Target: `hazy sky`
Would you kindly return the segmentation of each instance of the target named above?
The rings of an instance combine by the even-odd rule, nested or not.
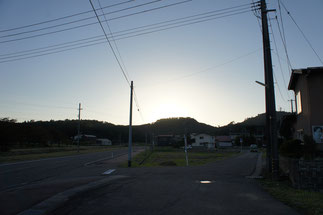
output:
[[[121,9],[152,2],[154,0],[100,0],[102,7],[123,2],[127,3],[104,9],[111,31],[115,33],[117,46],[126,68],[126,72],[133,81],[142,117],[134,104],[134,124],[150,123],[164,117],[190,117],[211,125],[225,125],[232,121],[240,121],[265,111],[264,87],[256,84],[255,80],[264,82],[261,32],[257,18],[248,5],[253,0],[194,0],[173,6],[121,18],[122,16],[183,1],[184,0],[163,0],[131,9],[116,12]],[[93,24],[97,18],[85,19],[94,16],[93,11],[64,19],[14,30],[10,29],[33,24],[92,10],[89,0],[0,0],[0,117],[8,117],[23,120],[77,119],[78,102],[82,102],[83,109],[81,115],[83,119],[93,119],[127,125],[129,120],[129,101],[130,89],[107,42],[89,46],[102,41],[103,32],[99,24]],[[309,40],[319,56],[323,59],[323,0],[281,0]],[[277,0],[267,0],[268,8],[278,10],[269,14],[273,29],[272,42],[274,71],[277,83],[275,86],[277,110],[290,111],[290,104],[287,100],[293,97],[292,93],[287,91],[290,72],[275,16],[277,15],[282,28]],[[282,17],[289,58],[293,68],[313,67],[322,65],[284,9],[282,8]],[[221,9],[236,7],[232,13],[247,11],[243,13],[134,37],[124,38],[141,32],[130,34],[120,31],[217,10],[225,15]],[[90,25],[65,31],[61,30],[87,24]],[[159,30],[154,24],[146,32]],[[93,37],[100,40],[88,43],[91,40],[82,40]],[[98,0],[93,0],[94,7],[99,8]],[[163,28],[174,26],[169,23],[163,23]],[[109,33],[106,23],[102,23],[105,29]],[[278,60],[277,53],[280,57],[281,68]],[[273,43],[275,38],[278,50]],[[62,51],[69,48],[76,48],[68,51]],[[61,25],[54,28],[49,26]],[[103,14],[99,9],[98,14]]]

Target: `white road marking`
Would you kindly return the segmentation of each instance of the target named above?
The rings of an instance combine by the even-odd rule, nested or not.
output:
[[[110,169],[102,173],[102,175],[106,175],[110,174],[116,170],[114,169]]]

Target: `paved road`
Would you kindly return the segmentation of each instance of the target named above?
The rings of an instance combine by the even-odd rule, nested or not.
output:
[[[98,180],[102,179],[102,173],[108,169],[117,165],[113,163],[114,160],[118,160],[117,155],[127,154],[128,150],[126,148],[112,151],[87,154],[65,157],[44,159],[35,161],[20,162],[0,165],[0,215],[14,215],[21,211],[25,210],[42,201],[56,194],[71,188],[79,186]],[[101,162],[94,162],[102,159],[111,158],[113,153],[115,159],[111,160],[109,166],[98,164]],[[125,159],[126,159],[127,155],[119,157]],[[138,147],[134,150],[140,150]]]
[[[126,178],[114,181],[108,185],[99,189],[85,193],[70,201],[63,207],[53,212],[53,215],[78,215],[105,214],[122,215],[147,214],[152,215],[157,214],[174,215],[183,214],[192,215],[200,214],[204,215],[211,214],[223,215],[232,214],[269,214],[275,214],[288,215],[297,214],[294,210],[274,199],[270,195],[263,191],[255,180],[245,177],[251,175],[255,167],[257,157],[257,153],[251,153],[247,152],[239,156],[200,167],[180,167],[146,168],[118,169],[112,174],[129,176]],[[209,184],[203,184],[199,182],[202,180],[207,180],[212,182]]]
[[[0,192],[10,189],[38,182],[43,180],[47,180],[52,178],[63,177],[70,177],[74,174],[76,176],[83,174],[88,174],[88,172],[91,168],[86,167],[93,162],[101,159],[108,158],[119,155],[127,153],[127,147],[126,149],[95,153],[85,154],[80,155],[45,159],[34,161],[19,162],[10,164],[0,164]]]

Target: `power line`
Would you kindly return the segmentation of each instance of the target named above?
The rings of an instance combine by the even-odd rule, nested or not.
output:
[[[68,47],[77,45],[81,45],[76,47],[75,47],[57,51],[41,54],[37,54],[32,56],[28,56],[29,54],[19,55],[20,56],[26,56],[28,57],[24,57],[13,59],[8,60],[0,61],[0,63],[11,62],[13,61],[27,59],[35,57],[43,56],[51,54],[58,53],[62,52],[91,46],[106,43],[104,42],[98,42],[94,43],[92,42],[103,40],[105,36],[96,36],[92,38],[97,38],[102,37],[101,39],[97,39],[90,41],[87,42],[64,46],[62,47],[45,50],[38,52],[39,53],[48,52],[46,51],[53,50]],[[157,32],[171,29],[199,23],[217,19],[249,12],[251,10],[248,10],[240,12],[226,15],[224,15],[219,17],[215,17],[207,19],[199,20],[200,21],[191,20],[187,23],[165,28],[155,30],[131,35],[135,32],[131,32],[127,34],[123,34],[121,35],[126,37],[119,37],[114,40],[120,40],[138,36]],[[80,41],[88,40],[91,39],[91,38],[85,38],[87,39],[83,39],[71,42],[69,43],[74,43]],[[2,58],[3,59],[8,58],[7,56],[13,55],[17,53],[11,53]],[[32,51],[44,49],[48,48],[47,47],[43,47],[43,48],[36,49],[32,49]],[[17,52],[19,53],[24,53],[29,51],[27,50],[25,51]],[[56,46],[60,46],[68,43],[61,43],[63,44],[59,44]],[[148,29],[144,29],[146,30],[141,30],[143,31],[150,30]],[[13,58],[16,56],[12,56],[9,58]],[[55,47],[55,45],[51,46],[48,47]],[[126,36],[126,35],[130,35],[131,36]],[[31,53],[31,54],[35,54],[36,53]],[[200,19],[202,18],[197,18]],[[87,44],[85,45],[82,44]],[[1,55],[4,56],[6,55]]]
[[[91,23],[85,24],[67,28],[59,30],[49,32],[35,35],[19,38],[2,41],[0,41],[0,44],[5,43],[18,41],[22,40],[29,39],[42,36],[53,34],[76,29],[85,27],[99,23],[97,22],[93,22]],[[133,13],[120,16],[108,19],[108,21],[116,20],[119,19],[127,17],[136,15],[153,11],[181,4],[186,3],[191,1],[193,0],[187,0],[183,1],[175,3],[162,6],[145,10]],[[157,0],[159,1],[161,0]]]
[[[145,120],[142,113],[142,109],[140,107],[136,93],[135,89],[133,92],[134,92],[134,98],[135,104],[137,108],[137,110],[139,113],[140,117],[144,124]]]
[[[288,88],[286,84],[285,78],[283,73],[282,66],[280,59],[276,41],[274,33],[272,26],[271,20],[269,18],[270,27],[272,34],[275,47],[275,48],[277,52],[278,60],[280,68],[280,70],[283,80],[286,93],[287,96],[290,100],[290,95],[288,93]]]
[[[102,30],[109,45],[118,64],[124,77],[130,87],[130,83],[126,74],[125,73],[125,72],[118,58],[112,45],[111,44],[111,43],[105,31],[97,13],[91,0],[89,0],[90,3],[94,13],[95,13],[96,16]]]
[[[280,26],[277,16],[276,16],[275,20],[276,18],[276,20],[279,32],[279,34],[283,44],[286,57],[290,72],[290,76],[291,75],[291,71],[293,67],[292,67],[288,53],[287,47],[285,42],[283,38],[282,32]]]
[[[121,63],[123,67],[125,72],[126,72],[126,73],[129,78],[129,72],[128,74],[127,69],[124,62],[120,52],[118,46],[116,42],[113,34],[109,24],[107,20],[106,15],[103,15],[104,17],[104,19],[110,33],[112,40],[113,44],[114,43],[116,50],[117,53],[119,57]],[[98,1],[100,8],[102,8],[100,1],[101,0],[98,0]],[[103,9],[101,9],[102,13],[103,14],[105,14],[104,13]]]
[[[288,100],[285,100],[284,96],[283,96],[278,82],[274,72],[273,71],[273,75],[277,85],[279,93],[283,101],[288,102]]]
[[[282,2],[281,3],[283,7],[294,23],[297,27],[299,31],[300,31],[302,35],[310,47],[317,57],[319,61],[323,64],[323,61],[315,50],[311,43],[310,43],[309,39],[308,39],[303,31],[297,23],[293,17]]]
[[[165,27],[163,26],[168,26],[168,25],[158,26],[158,25],[169,23],[169,25],[171,25],[178,24],[189,21],[194,21],[200,19],[204,19],[210,17],[217,16],[221,14],[231,13],[232,12],[239,11],[246,8],[241,8],[236,10],[228,11],[226,10],[229,10],[237,8],[243,6],[248,5],[250,4],[244,4],[246,5],[242,5],[234,7],[233,7],[217,10],[207,12],[189,16],[184,17],[165,21],[157,23],[141,26],[124,30],[123,30],[109,34],[112,36],[117,34],[118,35],[124,35],[120,33],[126,32],[133,31],[132,33],[136,33],[138,32],[132,30],[142,29],[150,27],[159,26],[154,28],[156,28]],[[104,39],[104,35],[100,36],[96,36],[83,39],[77,40],[71,42],[67,42],[49,46],[29,50],[21,51],[13,53],[5,54],[0,55],[1,56],[7,56],[14,55],[22,53],[31,52],[49,48],[59,46],[61,46],[74,43],[88,40],[93,39],[95,39],[94,41],[98,41],[96,39],[100,39],[98,38]],[[189,20],[185,20],[186,19],[193,18],[195,17],[199,17],[194,19]],[[227,11],[228,12],[218,13],[216,12],[221,12],[223,11]],[[185,21],[179,22],[175,22],[180,20],[184,20]],[[210,15],[208,16],[201,17],[199,16],[204,16],[202,15]],[[153,28],[148,28],[150,29],[146,29],[146,30],[155,29]]]
[[[93,11],[91,10],[87,11],[86,11],[70,15],[58,18],[57,18],[50,20],[40,22],[27,25],[13,28],[10,29],[0,30],[0,33],[5,32],[17,30],[26,28],[35,26],[44,24],[61,20],[69,18],[76,16],[82,15],[87,13],[91,13]],[[118,6],[123,4],[133,2],[133,0],[129,0],[124,2],[113,4],[114,5],[109,5],[102,8],[106,8]]]
[[[178,77],[164,82],[160,82],[153,85],[158,85],[167,83],[177,81],[194,76],[199,74],[208,72],[216,68],[218,68],[234,62],[246,57],[247,57],[258,52],[258,51],[262,49],[263,48],[259,48],[257,49],[239,56],[234,58],[232,58],[222,63],[197,72],[193,72],[189,74],[181,76]]]
[[[63,26],[80,22],[96,18],[95,16],[90,16],[92,17],[88,17],[72,21],[55,25],[45,27],[37,29],[12,34],[0,36],[0,38],[3,38],[15,36],[29,33],[33,33],[35,32],[49,29]],[[110,12],[99,15],[99,17],[102,16],[109,15],[107,14],[112,14],[128,10],[143,6],[144,6],[155,3],[160,1],[162,0],[153,0],[155,1],[148,2],[143,4],[137,5],[131,7],[125,8]],[[101,6],[102,10],[103,12],[103,8]],[[100,9],[95,9],[98,10]]]

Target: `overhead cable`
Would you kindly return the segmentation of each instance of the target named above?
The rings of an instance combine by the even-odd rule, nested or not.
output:
[[[43,36],[66,31],[72,30],[89,26],[94,25],[98,23],[98,21],[94,22],[93,22],[76,26],[58,30],[53,31],[39,34],[28,36],[20,38],[12,39],[1,41],[0,40],[0,44],[5,43],[13,42],[28,39]],[[162,6],[145,10],[133,13],[120,16],[111,18],[106,21],[110,21],[128,17],[136,15],[153,11],[181,4],[186,3],[191,1],[193,0],[187,0],[183,1],[175,3]]]
[[[304,32],[297,23],[296,21],[291,14],[287,9],[283,3],[281,1],[281,3],[283,7],[294,23],[298,29],[301,33],[304,38],[310,47],[317,57],[319,61],[323,64],[323,61],[316,51],[307,37]]]
[[[112,45],[105,31],[97,13],[91,0],[89,0],[90,3],[94,13],[95,13],[96,16],[100,26],[104,34],[110,48],[111,49],[114,56],[120,68],[123,75],[129,86],[130,86],[130,82],[120,62]]]
[[[42,53],[45,55],[62,52],[63,51],[73,50],[79,48],[87,47],[93,45],[101,44],[105,42],[104,34],[103,36],[98,36],[87,38],[65,43],[34,49],[22,51],[14,53],[10,53],[6,55],[1,55],[0,60],[0,63],[8,62],[18,60],[27,59],[35,56],[28,56],[36,53],[35,57],[42,56],[42,54],[38,55],[38,53]],[[125,30],[113,33],[113,35],[117,35],[117,37],[114,37],[114,40],[120,40],[138,36],[157,32],[175,28],[191,25],[217,19],[249,12],[251,10],[240,11],[242,12],[228,14],[221,16],[217,16],[209,18],[201,17],[194,19],[187,20],[180,23],[174,23],[178,25],[170,24],[163,27],[165,28],[160,28],[161,26],[157,27],[158,29],[155,27],[141,30],[139,31],[134,31],[122,34],[118,34],[121,32],[126,32],[129,30]],[[22,57],[22,58],[6,60],[7,61],[1,61],[10,58],[14,58],[16,57]],[[132,29],[146,28],[146,26],[141,26],[143,27],[134,28]],[[165,22],[175,21],[179,20],[178,18],[174,20],[170,20]],[[58,50],[58,49],[65,48],[65,50]],[[53,51],[55,52],[45,53],[49,51]],[[155,24],[159,26],[159,23]],[[76,45],[78,47],[72,47]],[[181,20],[185,18],[180,18]],[[160,23],[165,23],[164,21]],[[148,26],[153,26],[152,24]],[[155,28],[156,30],[151,30]],[[59,51],[55,51],[53,50],[57,50]],[[187,18],[189,17],[184,17]],[[113,38],[108,38],[111,39]]]

